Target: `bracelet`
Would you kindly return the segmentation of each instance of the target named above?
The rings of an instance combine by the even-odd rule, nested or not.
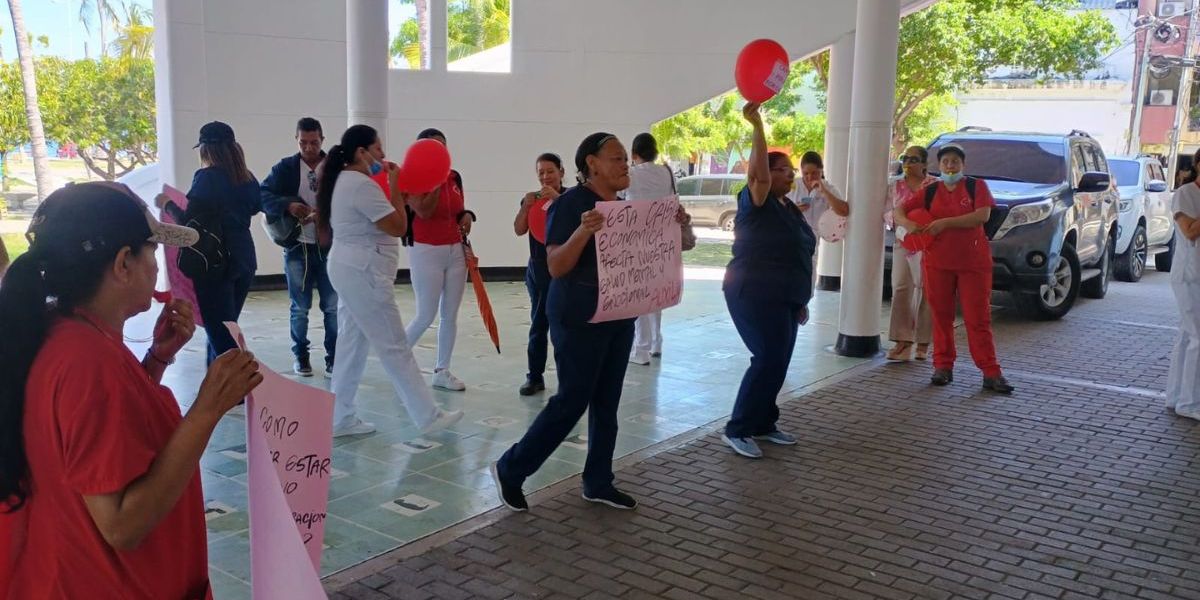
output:
[[[147,357],[155,361],[160,363],[165,366],[169,366],[175,364],[175,358],[173,357],[168,360],[164,360],[158,357],[151,349],[147,349]]]

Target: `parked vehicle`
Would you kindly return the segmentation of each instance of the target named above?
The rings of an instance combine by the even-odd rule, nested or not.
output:
[[[691,216],[693,225],[704,227],[715,227],[732,232],[737,208],[736,196],[745,185],[746,176],[742,174],[714,174],[684,177],[677,180],[676,189],[681,203]]]
[[[930,160],[929,171],[936,176],[939,170],[935,152],[950,141],[963,147],[967,155],[966,174],[986,181],[997,203],[985,225],[993,256],[993,290],[1010,291],[1020,312],[1033,319],[1058,319],[1068,313],[1079,294],[1098,299],[1106,295],[1114,264],[1117,231],[1118,193],[1111,177],[1107,160],[1099,144],[1085,132],[1076,131],[1066,134],[995,132],[982,128],[971,127],[937,137],[929,148]],[[890,270],[890,245],[885,266]]]
[[[1170,210],[1171,196],[1162,166],[1155,158],[1148,156],[1110,158],[1109,165],[1120,194],[1115,268],[1114,275],[1118,280],[1136,282],[1141,278],[1152,255],[1157,270],[1169,271],[1173,256],[1174,240],[1174,224]]]

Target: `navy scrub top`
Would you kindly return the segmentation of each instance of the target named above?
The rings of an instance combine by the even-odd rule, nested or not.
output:
[[[728,293],[739,296],[773,299],[800,306],[806,306],[812,296],[813,258],[816,247],[816,236],[798,207],[792,202],[769,195],[761,207],[754,206],[748,185],[738,195],[732,252],[732,258],[727,267],[723,288]]]
[[[599,293],[596,244],[593,236],[587,243],[574,269],[562,277],[554,278],[551,282],[547,298],[547,315],[551,321],[568,326],[576,326],[586,324],[595,315]],[[546,246],[560,246],[567,242],[579,226],[584,213],[593,209],[597,202],[605,201],[585,185],[579,185],[571,188],[556,199],[549,209],[546,240]]]
[[[207,167],[196,171],[191,187],[187,194],[189,211],[200,212],[214,212],[220,215],[223,229],[223,240],[233,266],[241,272],[255,273],[257,267],[255,248],[250,228],[252,216],[262,211],[261,191],[258,181],[252,176],[248,182],[236,186],[225,171],[217,167]]]

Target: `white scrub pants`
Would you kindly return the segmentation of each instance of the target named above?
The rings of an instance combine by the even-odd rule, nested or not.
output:
[[[1171,287],[1176,299],[1181,314],[1180,335],[1173,352],[1167,382],[1167,407],[1182,415],[1200,419],[1200,283],[1190,283],[1172,282]]]
[[[638,317],[635,322],[635,338],[632,355],[637,358],[648,359],[651,354],[661,353],[662,347],[661,320],[663,311],[656,311]]]
[[[932,336],[932,318],[930,309],[924,295],[921,265],[922,253],[910,253],[896,243],[893,253],[892,270],[892,295],[889,334],[890,341],[924,344],[930,344]]]
[[[398,263],[398,246],[361,247],[335,244],[328,259],[329,278],[338,295],[338,318],[339,332],[338,353],[334,368],[332,390],[335,395],[334,422],[335,427],[356,417],[355,397],[365,367],[369,347],[373,348],[409,415],[420,429],[434,422],[440,412],[430,389],[424,380],[407,340],[401,315],[394,297],[394,281]]]
[[[440,309],[440,319],[438,327],[438,352],[436,370],[449,369],[457,332],[457,318],[466,287],[467,271],[464,251],[461,243],[442,245],[431,245],[416,243],[408,251],[412,285],[416,301],[416,314],[406,331],[409,347],[415,347],[424,333],[432,324]]]

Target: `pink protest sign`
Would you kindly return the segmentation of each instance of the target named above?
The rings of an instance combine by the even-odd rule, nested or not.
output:
[[[679,204],[677,195],[657,200],[596,203],[595,210],[606,216],[604,226],[595,236],[597,252],[599,295],[596,312],[591,321],[595,323],[635,317],[676,305],[681,301],[683,275],[681,247],[681,228],[675,217]]]
[[[169,287],[173,298],[188,301],[194,309],[194,318],[197,326],[203,326],[198,304],[192,280],[183,274],[178,267],[178,256],[181,249],[174,247],[164,246],[165,265],[167,272]],[[188,200],[185,194],[179,190],[167,184],[163,184],[162,193],[182,210],[186,211],[188,204]],[[172,218],[168,210],[160,210],[160,218],[164,223],[179,224]]]
[[[326,599],[319,573],[331,474],[333,394],[283,377],[260,363],[263,381],[247,399],[246,410],[252,594],[254,598]],[[226,323],[241,347],[248,350],[240,330],[235,323]]]

